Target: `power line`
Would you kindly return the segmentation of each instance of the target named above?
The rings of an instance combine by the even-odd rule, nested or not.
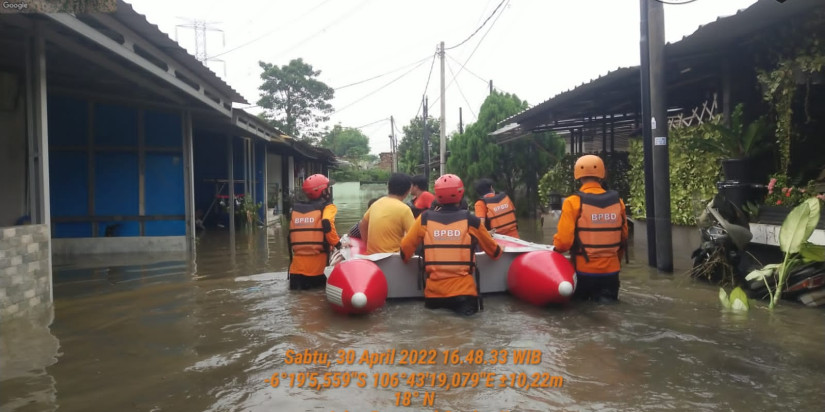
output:
[[[495,19],[479,41],[474,48],[469,56],[461,66],[457,73],[455,74],[445,88],[445,90],[449,88],[455,80],[458,75],[463,71],[466,65],[476,52],[483,41],[492,29],[500,16],[503,14],[503,9],[502,12],[497,15]],[[440,98],[440,96],[434,100],[433,103],[434,105]],[[509,5],[510,0],[506,0],[505,8],[508,3]]]
[[[463,70],[474,76],[486,85],[489,84],[490,79],[486,79],[479,75],[475,73],[465,66]],[[457,59],[452,56],[446,53],[447,57],[448,57],[456,63],[461,64]],[[502,93],[508,93],[507,91],[500,88],[496,86],[493,86],[494,89]]]
[[[385,76],[408,67],[422,62],[427,60],[426,59],[430,57],[428,56],[419,60],[391,70],[382,74],[377,75],[366,79],[351,83],[343,86],[335,87],[332,89],[338,90],[357,85]]]
[[[466,71],[477,78],[481,81],[486,84],[488,84],[489,80],[482,77],[474,73],[467,68],[465,67],[464,71]],[[456,63],[460,65],[461,63],[451,55],[447,54],[447,58],[448,57]]]
[[[455,76],[451,79],[450,83],[446,86],[449,87],[455,79],[457,75],[461,73],[464,69],[466,65],[473,56],[483,42],[486,37],[490,32],[499,18],[503,13],[503,9],[502,12],[498,14],[491,24],[487,31],[484,34],[474,48],[471,53],[465,61],[461,66]],[[506,0],[505,8],[508,3],[511,0]]]
[[[423,98],[424,95],[426,95],[433,70],[435,61],[436,61],[437,55],[437,51],[433,56],[433,57],[430,70],[427,79],[425,86],[424,91],[421,95],[422,99],[418,107],[417,112],[414,118],[417,118],[419,114],[420,113],[424,103]]]
[[[336,110],[336,114],[354,105],[367,98],[380,91],[404,77],[420,66],[425,62],[421,61],[419,64],[387,83],[367,94],[343,107],[340,109]]]
[[[498,10],[507,0],[502,0],[496,7],[493,11],[477,29],[465,39],[461,42],[456,45],[443,49],[446,50],[450,50],[459,47],[464,44],[468,41],[484,27],[491,18],[495,15]]]
[[[383,118],[378,120],[359,126],[354,128],[356,129],[360,129],[364,127],[370,126],[384,121],[388,121],[390,119],[388,118]]]
[[[284,28],[289,26],[289,24],[284,25],[276,25],[273,29],[266,32],[250,40],[228,50],[222,52],[210,57],[212,58],[221,56],[230,53],[247,46],[269,36],[274,33]],[[300,16],[296,18],[291,20],[290,23],[293,23],[303,18],[330,1],[331,0],[325,0],[320,3],[309,10]]]
[[[672,5],[682,5],[694,2],[697,0],[683,0],[679,1],[679,0],[674,1],[656,0],[654,0],[663,4]]]
[[[331,23],[319,31],[305,38],[296,44],[292,46],[285,50],[276,53],[276,55],[282,55],[287,53],[302,45],[328,30],[335,25],[345,20],[357,11],[359,10],[367,3],[372,0],[365,0],[345,14],[337,18]]]
[[[472,106],[469,102],[462,90],[457,80],[456,84],[458,88],[459,92],[464,99],[465,103],[467,104],[468,108],[476,119],[478,118],[478,117],[472,108]],[[454,73],[451,66],[447,61],[447,66],[450,71],[451,74],[455,74]]]

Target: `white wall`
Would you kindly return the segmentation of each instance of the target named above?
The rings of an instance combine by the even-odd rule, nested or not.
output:
[[[277,183],[278,197],[277,210],[281,213],[283,213],[283,190],[282,183],[283,185],[282,176],[282,156],[274,153],[267,153],[267,183],[268,185],[267,192],[270,197]]]

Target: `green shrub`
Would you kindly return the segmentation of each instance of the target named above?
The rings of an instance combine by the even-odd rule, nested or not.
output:
[[[669,130],[668,144],[669,154],[671,196],[671,223],[682,225],[693,225],[697,216],[716,193],[716,182],[721,180],[720,165],[721,153],[708,149],[708,142],[718,142],[721,138],[717,127],[711,126],[721,123],[721,117],[717,116],[708,123]],[[639,218],[645,218],[644,160],[643,145],[639,138],[630,141],[629,159],[630,163],[630,193],[629,200],[632,216]]]
[[[348,166],[337,169],[333,169],[330,174],[331,178],[339,182],[350,182],[354,181],[361,182],[384,182],[388,181],[391,172],[386,170],[376,168],[362,169],[352,166]]]
[[[567,154],[539,180],[539,195],[542,206],[549,202],[549,193],[557,193],[566,196],[576,192],[579,188],[574,179],[573,170],[576,161],[582,154]],[[601,153],[594,153],[602,158],[605,163],[607,177],[604,183],[605,187],[617,191],[623,199],[627,199],[630,193],[629,173],[630,167],[628,153],[622,152],[603,152]]]

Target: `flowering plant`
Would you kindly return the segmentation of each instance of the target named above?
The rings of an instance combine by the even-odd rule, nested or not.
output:
[[[814,197],[818,198],[821,202],[825,200],[825,195],[816,192],[816,184],[814,180],[809,181],[806,186],[802,187],[793,186],[789,184],[789,179],[783,174],[773,174],[768,184],[768,194],[765,201],[766,205],[772,205],[792,208],[802,203],[809,198]]]

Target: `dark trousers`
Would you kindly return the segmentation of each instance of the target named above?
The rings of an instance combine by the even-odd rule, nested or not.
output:
[[[305,290],[319,288],[324,288],[326,284],[326,276],[322,274],[317,276],[309,276],[298,274],[289,274],[289,290]]]
[[[574,300],[612,301],[617,301],[620,284],[618,272],[609,274],[590,274],[578,272],[576,288],[573,297]]]
[[[478,299],[476,296],[462,295],[444,298],[425,298],[425,307],[429,309],[439,309],[441,308],[453,310],[457,314],[465,316],[469,316],[475,314],[478,310]]]

